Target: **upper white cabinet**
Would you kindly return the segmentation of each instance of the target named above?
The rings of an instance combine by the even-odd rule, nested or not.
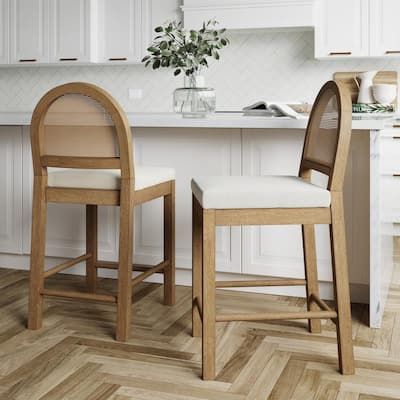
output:
[[[315,0],[258,0],[249,2],[248,0],[184,0],[183,10],[185,27],[191,29],[196,29],[200,28],[203,22],[212,19],[216,19],[224,27],[228,29],[278,28],[301,28],[314,26],[314,6]]]
[[[68,62],[72,63],[87,62],[93,61],[95,56],[95,45],[94,45],[96,22],[96,3],[92,0],[51,0],[49,4],[50,8],[50,15],[49,19],[50,23],[49,37],[50,49],[50,62],[61,63]]]
[[[98,45],[98,61],[102,63],[140,63],[146,52],[152,40],[152,32],[154,27],[161,24],[169,20],[180,18],[180,0],[99,0],[98,5],[98,22],[99,26]]]
[[[9,33],[9,0],[0,0],[0,64],[7,64],[9,61],[9,37],[8,39]]]
[[[112,2],[108,0],[101,0],[99,4],[99,62],[139,62],[143,51],[141,44],[141,36],[150,30],[148,13],[149,11],[149,1],[143,0],[113,0]]]
[[[39,63],[49,62],[49,39],[48,8],[48,0],[12,0],[10,3],[10,49],[11,53],[10,62],[14,64]]]
[[[400,0],[370,0],[370,21],[371,25],[370,48],[370,56],[385,56],[387,57],[400,56],[400,25],[398,16],[400,15]]]
[[[317,5],[317,10],[315,32],[315,58],[358,57],[369,56],[369,0],[320,0]]]

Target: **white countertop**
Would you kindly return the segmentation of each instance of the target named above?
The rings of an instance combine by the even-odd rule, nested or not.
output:
[[[274,118],[268,117],[243,116],[242,114],[230,113],[216,113],[211,115],[206,118],[182,118],[182,116],[174,113],[127,113],[129,122],[132,127],[163,127],[218,128],[236,128],[241,129],[248,128],[271,129],[305,129],[307,124],[308,119],[299,119],[297,120],[285,117]],[[358,130],[379,130],[384,128],[394,116],[384,118],[373,116],[363,116],[363,119],[353,119],[353,129]],[[31,112],[0,112],[0,125],[30,125],[31,116]]]

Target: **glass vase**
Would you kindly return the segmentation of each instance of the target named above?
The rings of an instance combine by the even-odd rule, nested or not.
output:
[[[214,89],[205,87],[203,75],[194,74],[189,76],[185,76],[184,84],[184,88],[179,88],[174,91],[173,102],[174,100],[174,111],[181,114],[185,118],[203,118],[212,113],[215,112],[216,104],[216,95]]]

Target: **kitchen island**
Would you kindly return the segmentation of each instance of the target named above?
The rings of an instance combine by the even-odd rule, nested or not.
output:
[[[135,159],[137,164],[174,167],[176,171],[176,216],[177,220],[176,241],[177,284],[191,284],[191,203],[190,180],[192,176],[207,175],[246,175],[275,174],[296,175],[298,171],[307,119],[296,120],[285,118],[245,117],[239,114],[219,113],[205,119],[184,119],[177,114],[127,114],[134,137]],[[397,205],[392,195],[400,184],[393,174],[400,171],[397,159],[400,152],[400,141],[392,139],[400,134],[392,118],[353,120],[353,131],[345,187],[345,206],[349,264],[352,301],[370,303],[370,327],[380,326],[393,264],[392,250],[397,218]],[[29,268],[32,177],[29,130],[31,113],[0,113],[0,164],[2,168],[1,180],[4,188],[0,195],[0,266],[20,268]],[[217,268],[221,279],[231,279],[238,274],[245,276],[302,277],[304,273],[300,226],[282,227],[220,227],[217,231]],[[80,255],[85,247],[84,208],[76,205],[53,205],[49,207],[46,255],[50,266],[55,257],[69,258]],[[155,201],[136,209],[135,232],[135,262],[153,264],[159,262],[162,256],[161,202]],[[118,209],[102,207],[100,213],[100,258],[108,260],[117,259]],[[317,251],[322,298],[332,298],[329,234],[327,226],[317,226]],[[291,295],[304,295],[303,288],[256,289],[256,290]],[[83,269],[79,266],[72,272],[81,273]],[[104,276],[112,276],[110,271],[104,271]],[[320,176],[315,178],[323,183]]]

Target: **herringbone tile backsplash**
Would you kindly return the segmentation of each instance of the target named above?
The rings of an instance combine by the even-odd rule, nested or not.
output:
[[[400,63],[396,60],[344,60],[322,61],[315,60],[313,56],[314,37],[313,32],[285,32],[249,31],[240,33],[230,33],[231,45],[222,51],[221,60],[213,63],[205,74],[208,85],[217,88],[217,108],[240,108],[258,100],[293,101],[312,101],[322,83],[331,78],[335,71],[380,69],[385,70],[400,70]],[[150,112],[167,112],[172,110],[172,91],[182,85],[182,77],[174,78],[170,70],[155,71],[145,68],[141,65],[128,66],[14,67],[0,69],[0,111],[31,111],[37,101],[48,89],[61,83],[72,81],[88,81],[102,86],[116,97],[127,111]],[[128,88],[143,89],[143,99],[130,100],[128,96]]]

